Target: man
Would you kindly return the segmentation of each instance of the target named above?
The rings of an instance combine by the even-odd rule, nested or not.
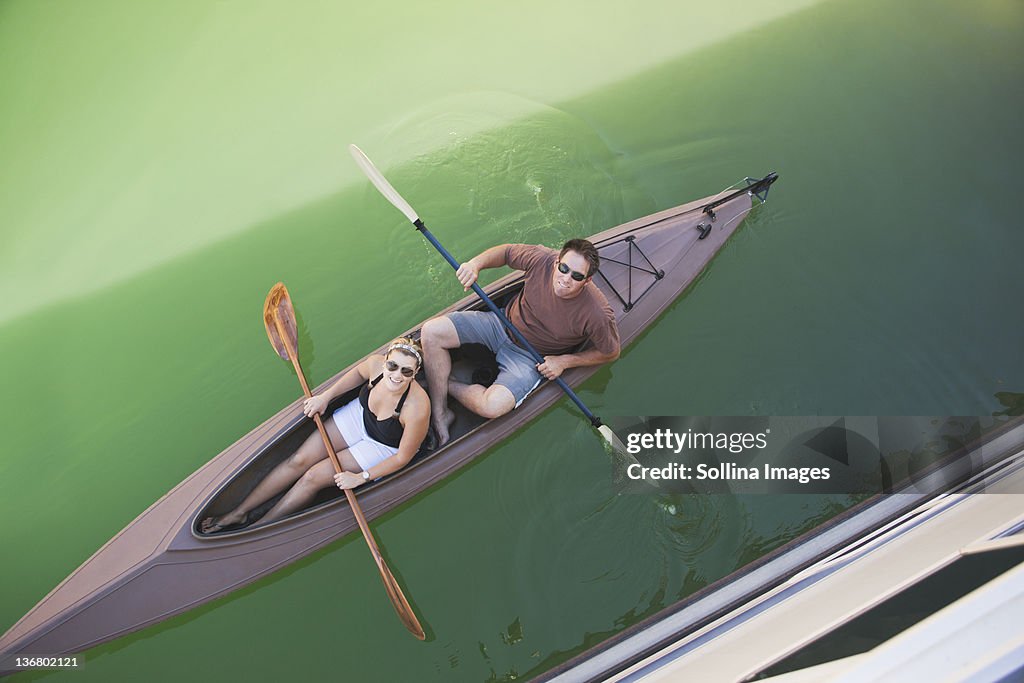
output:
[[[476,281],[481,270],[506,266],[526,272],[523,290],[506,306],[505,314],[545,360],[537,365],[526,350],[520,347],[495,314],[489,311],[456,312],[429,320],[422,328],[421,337],[434,425],[441,445],[449,439],[449,427],[454,418],[446,403],[449,394],[475,413],[488,418],[500,416],[514,409],[545,378],[553,381],[568,368],[603,364],[619,358],[620,344],[614,314],[605,297],[591,280],[600,263],[596,248],[587,240],[571,239],[558,251],[538,245],[505,244],[490,248],[459,267],[457,277],[467,290]],[[481,343],[495,353],[500,372],[491,386],[463,383],[450,378],[451,360],[448,350],[469,343]],[[572,352],[586,342],[585,350]]]

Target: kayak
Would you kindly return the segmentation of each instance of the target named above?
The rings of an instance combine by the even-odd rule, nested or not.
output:
[[[14,655],[31,653],[53,655],[76,653],[161,621],[239,589],[356,530],[357,522],[341,491],[333,487],[322,491],[307,508],[272,523],[260,524],[258,518],[276,499],[253,511],[255,522],[244,528],[203,534],[200,521],[229,511],[277,464],[316,429],[302,411],[301,397],[208,462],[147,509],[63,581],[0,638],[3,673]],[[760,179],[746,178],[742,186],[619,225],[589,237],[601,254],[601,268],[592,281],[604,292],[616,315],[622,348],[630,344],[695,280],[755,206],[763,202],[778,174],[772,173]],[[533,419],[564,396],[560,387],[546,381],[513,412],[490,421],[474,415],[452,402],[456,415],[449,442],[436,449],[429,443],[401,470],[355,490],[366,519],[376,518],[448,476]],[[480,347],[468,346],[453,353],[453,375],[480,380],[494,371],[493,357]],[[484,289],[497,302],[508,301],[523,285],[523,273],[514,271]],[[599,368],[571,368],[561,376],[569,386],[578,386]],[[483,308],[481,301],[472,294],[439,313]],[[362,358],[316,388],[320,392],[360,362]],[[417,337],[422,323],[402,334]],[[332,410],[350,397],[341,397],[328,408]]]

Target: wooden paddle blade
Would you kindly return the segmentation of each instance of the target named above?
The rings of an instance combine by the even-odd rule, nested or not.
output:
[[[288,348],[297,349],[297,328],[294,311],[287,289],[283,283],[279,282],[269,292],[265,302],[263,314],[265,326],[269,340],[277,353],[285,360],[291,360]],[[275,319],[280,321],[281,327],[288,336],[288,344],[282,339]]]
[[[378,567],[382,576],[385,588],[399,618],[410,633],[420,640],[425,640],[426,635],[412,608],[401,589],[397,581],[381,558]]]
[[[357,498],[352,490],[345,488],[345,494],[352,512],[363,535],[380,574],[387,594],[399,618],[409,631],[420,640],[425,640],[425,633],[412,608],[383,557],[362,511]]]

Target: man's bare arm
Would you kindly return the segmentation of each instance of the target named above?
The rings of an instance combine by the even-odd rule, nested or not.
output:
[[[596,349],[585,350],[579,353],[548,356],[543,357],[545,362],[537,366],[538,371],[547,379],[552,380],[558,377],[567,369],[574,367],[581,367],[599,365],[616,360],[620,354],[618,347],[613,353],[605,353]]]
[[[467,291],[475,283],[481,270],[489,268],[495,268],[507,265],[506,258],[506,251],[509,245],[501,244],[490,248],[466,262],[460,265],[457,271],[457,278]]]

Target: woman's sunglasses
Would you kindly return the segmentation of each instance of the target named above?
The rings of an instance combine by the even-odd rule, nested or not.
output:
[[[409,367],[400,365],[396,362],[392,360],[385,360],[385,366],[388,372],[393,372],[400,369],[402,376],[409,378],[414,377],[417,371],[416,369]]]
[[[563,274],[571,274],[572,279],[578,282],[584,281],[588,276],[583,273],[572,270],[563,262],[559,262],[557,266],[559,272]]]

